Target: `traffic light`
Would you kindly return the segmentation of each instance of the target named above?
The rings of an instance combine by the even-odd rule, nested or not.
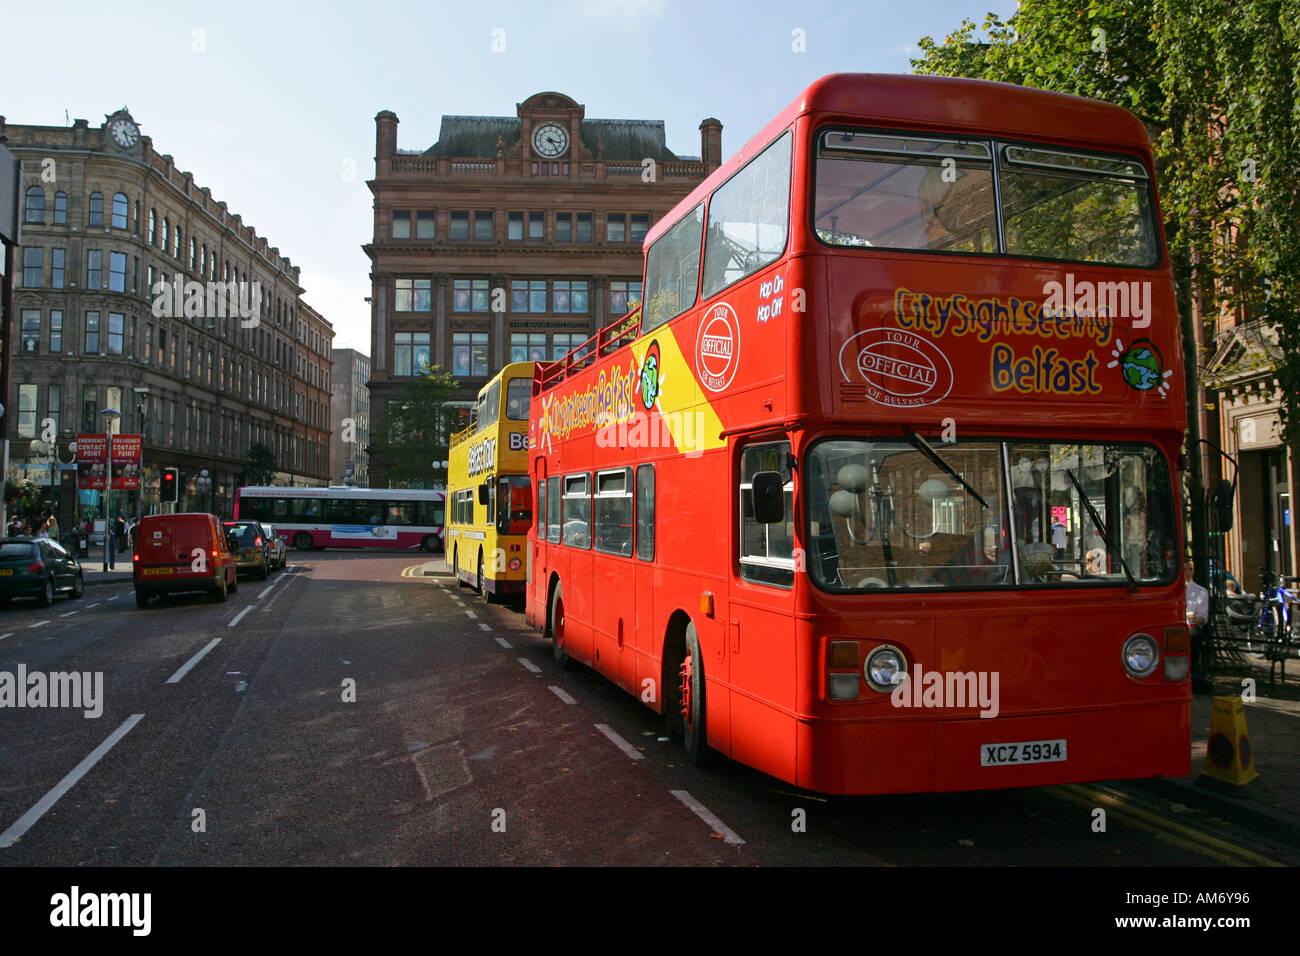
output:
[[[165,503],[178,503],[179,475],[179,468],[170,467],[163,469],[160,488],[160,500]]]

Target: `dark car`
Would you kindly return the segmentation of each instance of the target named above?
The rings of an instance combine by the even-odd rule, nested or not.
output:
[[[146,516],[140,523],[133,551],[133,578],[137,607],[146,609],[152,596],[177,592],[201,590],[215,595],[218,601],[225,601],[228,593],[237,591],[236,569],[229,542],[216,517],[205,513],[182,513]]]
[[[271,566],[275,569],[283,569],[286,564],[286,545],[284,540],[273,525],[265,523],[261,523],[263,534],[268,544]]]
[[[82,569],[77,559],[58,543],[50,539],[4,538],[0,540],[0,604],[6,604],[15,597],[35,597],[41,606],[50,606],[57,591],[74,599],[82,597],[84,582]]]
[[[241,573],[247,572],[263,580],[268,577],[271,566],[271,546],[259,522],[252,520],[224,521],[224,529],[231,541],[231,549],[235,556],[237,571]]]

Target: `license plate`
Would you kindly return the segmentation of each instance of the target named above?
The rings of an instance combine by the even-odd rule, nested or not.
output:
[[[1067,741],[1063,739],[1008,743],[980,744],[980,758],[981,766],[1004,766],[1067,761]]]
[[[176,569],[169,567],[154,567],[152,568],[146,568],[141,571],[142,576],[147,576],[168,575],[176,573]]]
[[[13,573],[13,569],[0,569],[0,576],[12,576],[14,572]]]

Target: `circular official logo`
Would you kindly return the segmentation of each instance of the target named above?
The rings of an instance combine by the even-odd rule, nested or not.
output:
[[[950,362],[933,342],[915,333],[899,329],[874,328],[857,333],[844,343],[839,354],[840,369],[846,381],[865,385],[867,397],[878,404],[895,407],[918,407],[934,404],[946,398],[953,386],[954,376]]]
[[[731,382],[738,366],[740,346],[740,327],[735,311],[725,302],[710,308],[701,321],[697,337],[696,350],[697,368],[701,382],[707,390],[716,392],[725,389]]]

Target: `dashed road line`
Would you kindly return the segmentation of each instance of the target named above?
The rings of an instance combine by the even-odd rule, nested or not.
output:
[[[479,622],[479,626],[481,630],[488,631],[492,631],[491,625],[484,622]]]
[[[498,644],[505,649],[512,649],[512,645],[505,639],[500,637],[494,638]]]
[[[104,602],[98,602],[88,605],[85,610],[93,609],[101,605]]]
[[[631,745],[607,724],[596,724],[595,727],[629,757],[634,760],[644,760],[644,754],[637,750]]]
[[[194,655],[165,682],[171,684],[177,683],[210,651],[222,640],[219,638],[214,638],[203,648]]]
[[[259,601],[269,593],[279,582],[275,582],[268,586],[262,591],[261,591],[257,597]]]
[[[0,636],[0,640],[3,640],[13,636],[14,632],[8,632]]]
[[[466,613],[469,618],[473,619],[477,618],[477,614],[472,610],[466,609],[465,613]]]
[[[0,848],[7,848],[15,843],[69,790],[143,718],[144,713],[132,715],[85,758],[39,801],[12,825],[0,835]]]
[[[671,790],[671,794],[686,806],[717,833],[722,835],[726,843],[734,845],[745,845],[745,840],[728,827],[715,815],[685,790]]]
[[[45,619],[47,620],[40,621],[30,625],[27,627],[30,629],[36,628],[44,625],[50,623],[50,619]]]
[[[254,605],[249,605],[242,610],[228,623],[227,627],[235,627],[246,614],[253,610]]]
[[[571,705],[578,703],[575,698],[574,698],[558,686],[551,685],[547,688],[557,696],[565,703]]]
[[[525,658],[517,658],[518,661],[528,670],[533,673],[541,673],[541,668]]]
[[[78,610],[71,611],[59,615],[60,618],[64,618],[72,616],[76,614],[80,613],[80,609]]]

